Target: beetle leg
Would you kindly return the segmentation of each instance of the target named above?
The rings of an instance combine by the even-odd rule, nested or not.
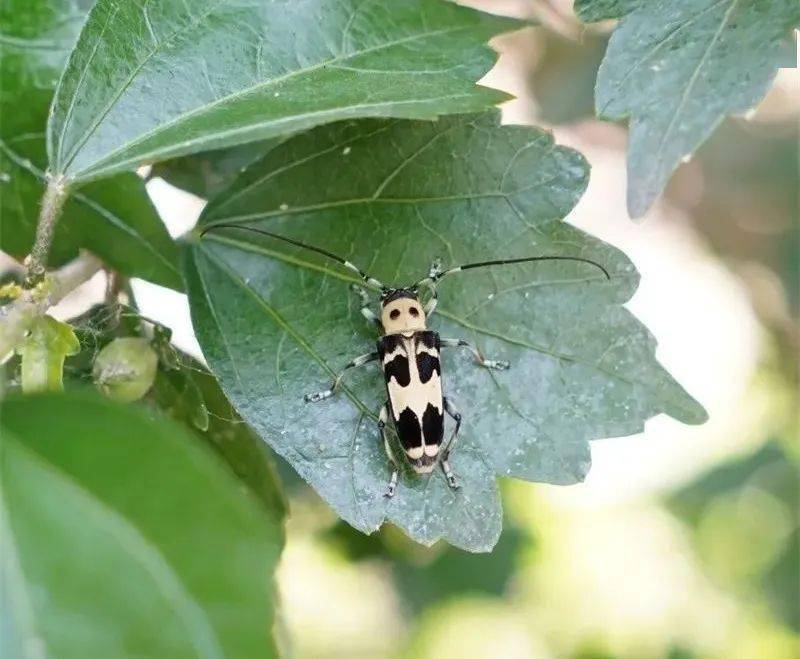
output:
[[[430,293],[430,297],[424,305],[424,310],[426,317],[430,317],[434,312],[438,303],[438,294],[435,283],[442,270],[441,260],[436,259],[431,265],[429,269],[428,278],[419,283],[426,286]]]
[[[424,309],[425,314],[426,318],[430,318],[430,317],[434,312],[437,306],[438,302],[438,295],[435,286],[430,286],[431,295],[430,299],[426,303]]]
[[[502,360],[489,360],[484,357],[478,348],[469,342],[463,339],[448,339],[444,338],[440,340],[440,345],[444,347],[465,347],[473,354],[476,360],[480,365],[490,369],[505,370],[510,367],[510,362]]]
[[[387,490],[384,495],[387,499],[394,496],[396,489],[398,477],[398,467],[386,433],[386,424],[388,420],[388,405],[384,404],[380,411],[378,425],[384,444],[384,448],[389,459],[392,469],[392,475]]]
[[[445,475],[449,486],[453,489],[458,489],[459,487],[457,480],[450,467],[448,460],[457,440],[462,420],[462,416],[457,408],[448,397],[444,397],[443,402],[444,408],[448,415],[454,420],[456,425],[450,438],[443,452],[440,464]]]
[[[330,388],[323,391],[304,395],[305,402],[318,402],[326,399],[332,396],[338,387],[342,379],[349,369],[359,367],[378,359],[378,352],[371,352],[360,356],[354,359],[346,365],[342,372],[336,376]]]
[[[351,287],[351,289],[358,294],[361,300],[361,304],[360,313],[372,326],[380,326],[381,323],[379,318],[370,307],[371,302],[369,296],[364,289],[354,283]]]

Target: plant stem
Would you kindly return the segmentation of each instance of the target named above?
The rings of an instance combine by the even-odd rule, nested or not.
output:
[[[49,179],[44,195],[37,225],[35,240],[30,253],[26,260],[27,269],[24,284],[25,288],[32,288],[43,280],[46,269],[46,259],[51,246],[56,225],[68,195],[67,189],[63,182],[63,177]]]
[[[79,257],[49,275],[37,287],[23,291],[22,295],[16,300],[0,308],[0,361],[19,346],[34,319],[45,312],[78,286],[90,278],[101,269],[102,263],[98,258],[84,251]]]

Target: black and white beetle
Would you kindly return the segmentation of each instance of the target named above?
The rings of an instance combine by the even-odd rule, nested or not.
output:
[[[392,498],[396,489],[398,477],[398,463],[386,434],[386,426],[390,415],[409,463],[416,473],[430,474],[439,463],[451,488],[458,489],[458,482],[447,461],[459,435],[462,417],[451,399],[442,394],[440,351],[442,347],[464,347],[474,355],[477,363],[486,368],[504,370],[511,365],[507,362],[486,359],[476,347],[467,340],[443,338],[436,332],[427,328],[427,319],[434,313],[438,300],[436,285],[444,277],[469,269],[538,261],[574,261],[586,263],[598,268],[610,279],[608,271],[598,263],[587,258],[562,256],[541,256],[488,261],[466,264],[442,270],[438,262],[432,265],[427,276],[409,287],[393,288],[385,285],[350,262],[324,249],[264,230],[230,223],[219,223],[203,229],[201,236],[212,230],[230,228],[251,231],[322,255],[358,274],[362,282],[353,286],[362,298],[361,314],[370,322],[384,332],[377,342],[377,349],[353,359],[334,380],[329,389],[304,396],[306,402],[318,402],[332,397],[347,370],[380,360],[389,399],[380,410],[378,425],[392,469],[391,479],[385,495]],[[369,297],[364,288],[380,293],[381,312],[379,317],[369,307]],[[447,444],[443,447],[445,411],[454,420],[455,426]],[[420,298],[421,288],[427,289],[429,296],[423,307]]]

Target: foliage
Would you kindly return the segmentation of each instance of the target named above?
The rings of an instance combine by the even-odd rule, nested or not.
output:
[[[169,656],[173,657],[276,656],[269,623],[274,614],[271,582],[267,575],[276,564],[283,541],[280,515],[257,504],[255,498],[242,496],[236,478],[207,450],[174,424],[160,418],[150,419],[139,409],[110,402],[97,394],[78,391],[59,395],[9,397],[0,405],[3,451],[1,496],[2,532],[3,656],[29,656],[34,646],[44,655],[66,657],[107,656]]]
[[[492,357],[512,361],[513,370],[497,374],[476,367],[466,355],[445,356],[445,388],[468,415],[453,466],[464,483],[455,495],[440,476],[406,479],[392,501],[382,497],[389,474],[374,422],[386,394],[377,373],[353,374],[338,398],[313,405],[304,404],[303,394],[323,386],[353,355],[369,352],[376,338],[359,313],[358,298],[347,293],[353,278],[302,251],[236,229],[210,233],[188,254],[186,275],[195,329],[210,365],[242,416],[351,524],[368,533],[388,518],[426,545],[440,538],[473,551],[492,548],[499,533],[500,511],[492,473],[561,484],[581,481],[590,466],[588,439],[639,431],[646,418],[663,411],[689,422],[702,422],[705,413],[654,361],[652,336],[621,306],[635,290],[637,276],[631,264],[616,250],[561,222],[585,188],[589,168],[576,152],[555,146],[549,135],[531,128],[499,126],[495,116],[445,118],[434,124],[374,121],[320,128],[284,142],[244,172],[235,185],[209,204],[199,222],[204,229],[223,222],[244,221],[296,238],[308,237],[370,270],[371,274],[392,285],[407,285],[423,277],[437,257],[449,264],[534,254],[576,255],[601,261],[612,275],[609,283],[598,270],[580,262],[507,267],[444,282],[436,327],[444,336],[467,337]],[[386,143],[400,145],[396,151],[379,148]],[[351,174],[344,180],[338,175],[343,166]]]
[[[628,150],[628,208],[632,218],[644,215],[665,186],[673,170],[706,139],[726,115],[743,113],[754,107],[764,96],[779,67],[791,65],[794,47],[791,33],[800,23],[800,4],[792,0],[576,0],[576,12],[584,20],[622,19],[613,35],[598,74],[595,101],[597,116],[610,119],[630,118],[630,134]]]
[[[24,272],[0,276],[0,335],[10,338],[0,362],[0,647],[4,656],[275,657],[273,573],[282,548],[287,502],[271,456],[274,449],[342,518],[326,540],[351,560],[391,561],[392,580],[416,614],[447,597],[503,595],[531,538],[514,523],[502,534],[499,476],[563,485],[581,482],[590,467],[590,440],[639,432],[649,418],[664,413],[689,424],[705,421],[705,410],[658,364],[654,337],[625,307],[637,288],[639,274],[624,253],[565,222],[589,182],[586,159],[536,127],[502,126],[494,106],[509,96],[477,84],[497,58],[486,42],[522,23],[441,0],[368,1],[98,0],[8,0],[0,9],[0,249],[21,261],[36,252],[46,257],[49,275],[34,281],[35,257]],[[620,19],[601,67],[594,104],[604,117],[631,117],[631,213],[642,214],[660,191],[678,161],[697,147],[724,115],[749,109],[765,92],[799,12],[790,1],[578,0],[584,20]],[[419,478],[405,469],[395,498],[383,498],[390,473],[375,422],[386,391],[375,369],[349,375],[337,397],[312,406],[302,395],[323,388],[352,356],[372,350],[377,334],[363,322],[349,272],[308,252],[230,227],[174,241],[147,195],[146,177],[158,176],[209,200],[200,227],[234,223],[269,229],[341,254],[392,285],[421,280],[435,258],[450,264],[517,256],[578,256],[600,262],[610,277],[586,263],[559,261],[475,271],[444,280],[433,328],[448,336],[470,339],[486,354],[513,363],[506,373],[483,370],[458,351],[443,356],[445,389],[465,414],[464,432],[451,461],[462,488],[453,492],[439,473]],[[577,66],[587,78],[606,41],[592,34],[579,50],[549,34],[555,58],[539,69],[535,83],[551,97],[543,112],[553,122],[581,119],[590,99],[561,80]],[[139,314],[129,278],[139,278],[188,293],[195,330],[209,367],[174,348],[168,329]],[[102,268],[109,281],[104,303],[65,323],[47,315],[48,309]],[[795,525],[762,578],[774,605],[794,623],[785,585],[798,539]]]
[[[80,182],[178,155],[228,146],[304,129],[329,121],[360,116],[391,116],[422,119],[479,109],[503,99],[505,95],[473,84],[489,69],[495,57],[484,44],[491,35],[513,28],[516,22],[483,14],[439,0],[410,0],[390,6],[353,0],[332,3],[321,0],[286,3],[232,3],[203,0],[158,4],[97,0],[68,62],[55,97],[47,134],[52,175]]]
[[[52,95],[63,65],[91,2],[66,0],[10,0],[0,5],[0,117],[0,249],[20,259],[31,251],[47,170],[45,131]],[[67,201],[62,222],[58,225],[50,256],[50,265],[58,265],[74,257],[81,246],[89,249],[125,275],[142,277],[172,288],[181,288],[178,264],[178,248],[170,238],[147,195],[142,181],[132,173],[123,173],[95,184],[87,185]]]

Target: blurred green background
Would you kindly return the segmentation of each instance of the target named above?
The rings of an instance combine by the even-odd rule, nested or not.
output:
[[[642,286],[630,306],[652,329],[659,341],[659,359],[710,410],[711,422],[694,429],[667,419],[654,419],[641,436],[606,440],[593,445],[593,469],[586,483],[568,488],[503,481],[506,522],[501,542],[491,555],[472,555],[444,546],[422,549],[391,528],[367,538],[341,523],[313,493],[285,469],[291,509],[287,546],[279,571],[283,639],[289,655],[300,658],[342,657],[648,659],[652,658],[789,659],[800,656],[800,526],[798,515],[798,325],[800,244],[798,206],[798,147],[800,111],[800,76],[796,70],[782,70],[771,93],[753,117],[729,119],[674,177],[665,196],[640,226],[632,223],[624,212],[626,128],[593,119],[593,83],[611,26],[583,27],[572,17],[570,1],[496,0],[468,4],[537,21],[540,25],[499,39],[500,62],[484,83],[510,91],[517,97],[503,108],[506,121],[532,123],[552,129],[558,141],[581,150],[593,165],[591,188],[569,220],[627,251],[642,272]]]

